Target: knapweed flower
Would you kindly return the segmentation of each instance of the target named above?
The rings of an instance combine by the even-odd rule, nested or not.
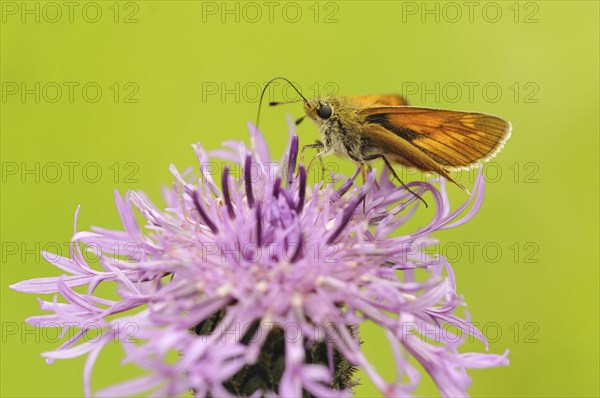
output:
[[[74,232],[69,259],[48,253],[43,254],[66,275],[24,281],[12,286],[14,290],[39,294],[56,294],[51,301],[40,301],[41,309],[52,314],[30,317],[28,323],[42,327],[62,327],[69,337],[57,350],[43,354],[49,361],[87,355],[84,375],[85,395],[92,396],[90,377],[95,361],[105,345],[117,341],[124,350],[124,362],[132,362],[147,371],[145,376],[98,391],[96,395],[123,396],[138,394],[173,396],[189,393],[196,396],[351,397],[355,369],[360,367],[384,396],[409,396],[417,387],[421,375],[409,361],[411,357],[420,363],[444,396],[465,395],[471,381],[465,369],[507,365],[506,355],[459,353],[459,345],[470,336],[486,341],[463,314],[452,268],[443,257],[424,252],[433,243],[432,232],[459,226],[473,217],[483,201],[484,180],[480,173],[468,200],[452,212],[443,182],[411,182],[411,189],[428,198],[429,208],[419,207],[419,200],[404,187],[391,182],[385,170],[377,181],[374,172],[369,172],[363,185],[357,175],[338,183],[322,181],[309,185],[305,167],[299,163],[298,137],[292,133],[287,152],[281,160],[273,160],[261,134],[251,125],[251,148],[240,142],[225,142],[222,149],[208,153],[198,145],[193,146],[201,167],[181,173],[172,165],[175,183],[163,193],[168,207],[161,211],[140,191],[114,195],[124,230],[114,231],[94,227],[92,232]],[[383,328],[395,360],[396,379],[386,381],[361,351],[360,324],[368,319]],[[430,223],[411,233],[393,236],[420,208],[432,215]],[[90,264],[85,255],[87,249],[96,251],[97,264]],[[115,285],[113,296],[102,296],[112,292],[99,285]],[[231,165],[216,172],[218,161]],[[90,330],[95,331],[93,340],[85,339]],[[145,222],[140,226],[135,210]]]

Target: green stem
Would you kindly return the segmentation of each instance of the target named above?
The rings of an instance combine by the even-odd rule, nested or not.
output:
[[[267,337],[256,364],[247,365],[223,384],[230,392],[238,396],[248,396],[258,390],[278,392],[279,384],[285,368],[285,347],[284,332],[281,328],[273,327]],[[337,390],[341,390],[352,387],[357,384],[353,379],[355,368],[334,348],[333,357],[334,373],[330,387]],[[306,363],[328,365],[327,343],[323,342],[317,342],[305,349],[305,357]],[[194,333],[200,335],[210,334],[216,327],[225,314],[221,311],[204,321],[194,328]],[[259,326],[257,321],[240,341],[247,345]],[[312,398],[312,395],[304,390],[303,398]]]

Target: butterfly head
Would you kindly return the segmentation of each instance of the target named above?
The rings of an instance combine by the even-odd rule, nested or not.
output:
[[[304,109],[308,117],[310,118],[318,124],[322,124],[331,119],[335,112],[335,106],[331,101],[326,98],[322,99],[320,97],[316,99],[311,99],[304,103]]]
[[[305,116],[302,117],[296,120],[296,124],[299,124],[307,117],[313,120],[317,125],[322,126],[329,124],[330,119],[336,118],[335,111],[339,102],[336,97],[329,96],[321,98],[307,99],[293,83],[284,77],[276,77],[268,82],[262,92],[260,97],[256,123],[257,127],[259,121],[262,102],[267,87],[276,80],[283,80],[289,84],[298,94],[300,98],[298,100],[286,101],[273,101],[268,104],[272,106],[303,101],[304,103]]]

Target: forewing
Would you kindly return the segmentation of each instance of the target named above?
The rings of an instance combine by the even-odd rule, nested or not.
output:
[[[447,169],[457,169],[468,168],[484,160],[489,160],[501,149],[505,141],[509,138],[511,129],[510,123],[496,116],[487,114],[444,110],[415,107],[371,107],[360,110],[359,114],[365,118],[366,124],[377,124],[408,142]]]
[[[366,95],[364,96],[355,96],[347,97],[353,102],[358,103],[365,106],[404,106],[408,105],[407,100],[403,97],[399,95]]]
[[[466,191],[466,188],[449,175],[448,171],[425,152],[410,143],[409,141],[402,138],[379,124],[371,123],[364,126],[365,132],[371,141],[379,146],[383,151],[382,155],[388,160],[408,166],[413,167],[426,172],[436,172]]]

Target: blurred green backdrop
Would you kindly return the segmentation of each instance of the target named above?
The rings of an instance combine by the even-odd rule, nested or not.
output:
[[[73,229],[74,209],[81,204],[80,230],[95,225],[119,228],[112,190],[143,189],[159,204],[160,186],[173,180],[167,168],[173,162],[181,169],[196,164],[190,144],[199,140],[207,148],[216,148],[223,139],[248,139],[246,123],[255,119],[259,87],[274,76],[283,75],[295,81],[307,97],[325,93],[349,95],[403,92],[414,105],[496,113],[513,122],[513,134],[503,151],[485,170],[489,182],[484,206],[473,222],[440,235],[440,250],[455,265],[459,291],[466,297],[471,315],[491,341],[491,353],[510,349],[510,367],[470,372],[475,379],[470,392],[475,396],[598,396],[598,209],[599,9],[597,1],[401,2],[364,0],[332,2],[210,2],[192,1],[2,2],[1,57],[2,206],[1,211],[2,268],[1,299],[2,319],[1,396],[82,396],[82,359],[45,364],[39,354],[60,345],[54,332],[37,331],[21,323],[25,317],[40,313],[35,296],[15,293],[6,287],[22,279],[59,274],[37,254],[44,248],[64,254]],[[262,128],[275,153],[282,152],[287,138],[285,114],[302,115],[300,104],[263,110]],[[122,352],[116,347],[100,357],[92,381],[95,389],[131,377],[140,371],[118,364]],[[388,347],[375,328],[365,327],[362,334],[368,354],[385,375],[393,374]],[[317,138],[314,126],[307,122],[299,127],[300,140],[307,144]],[[293,99],[281,83],[269,92],[270,99]],[[375,388],[364,379],[356,396],[377,396]],[[419,394],[436,395],[434,385],[425,377]],[[458,204],[465,196],[452,190],[453,203]],[[342,171],[351,172],[354,166],[342,161]],[[473,184],[468,175],[459,176],[464,185]],[[467,347],[482,351],[481,344]]]

